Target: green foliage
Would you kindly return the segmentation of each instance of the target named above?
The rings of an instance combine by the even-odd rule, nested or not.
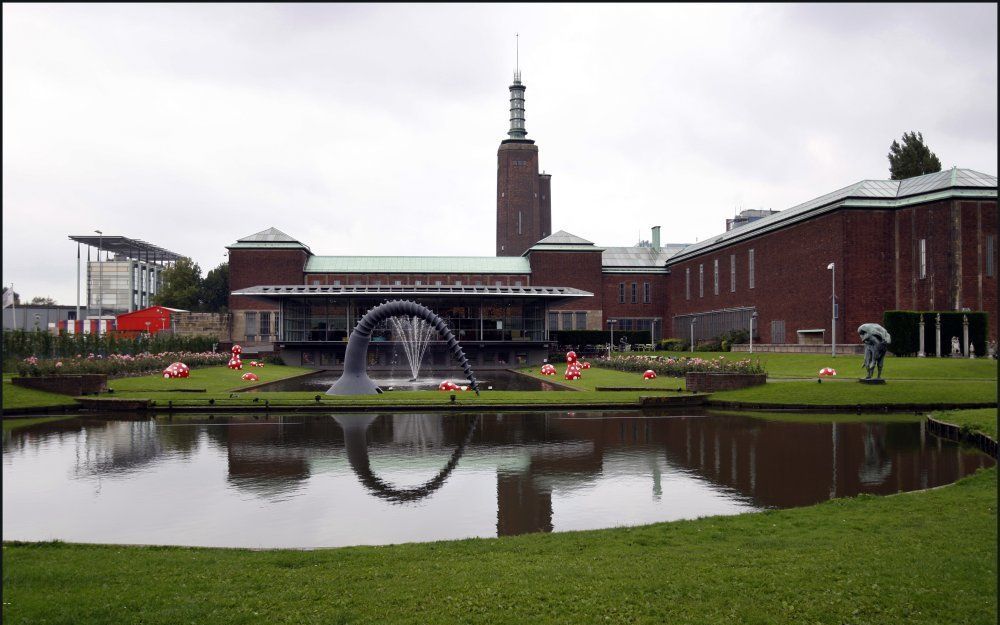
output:
[[[53,306],[57,305],[56,301],[52,298],[47,296],[36,296],[31,299],[28,303],[29,306]]]
[[[985,355],[988,326],[988,314],[983,312],[929,311],[884,311],[882,324],[890,333],[892,340],[888,350],[895,355],[915,355],[919,350],[919,322],[922,314],[925,322],[924,335],[926,355],[933,356],[936,352],[936,315],[941,314],[941,344],[942,356],[951,355],[951,337],[958,337],[964,351],[963,332],[963,317],[967,317],[969,322],[969,343],[974,345],[975,353],[981,357]]]
[[[903,133],[901,146],[895,139],[891,144],[888,156],[890,167],[890,176],[892,180],[900,180],[941,171],[941,163],[937,156],[924,144],[922,134],[913,132]]]
[[[683,339],[673,338],[664,338],[657,342],[657,349],[663,351],[679,351],[683,350],[686,344]]]
[[[654,356],[639,354],[629,354],[627,355],[615,355],[611,359],[601,358],[596,363],[601,367],[623,371],[642,372],[650,369],[663,376],[681,376],[689,372],[765,374],[766,370],[759,359],[755,361],[748,357],[744,359],[728,359],[724,356],[713,359],[692,358],[684,356],[677,357],[661,356]]]
[[[214,269],[210,270],[201,283],[201,310],[205,312],[226,312],[228,308],[229,286],[229,270],[228,263],[222,263]]]
[[[208,337],[177,337],[164,333],[155,334],[150,337],[121,338],[111,334],[104,334],[99,337],[95,334],[74,334],[62,333],[56,337],[46,332],[14,330],[5,330],[3,334],[4,371],[9,371],[13,362],[29,357],[71,357],[77,355],[86,356],[92,353],[96,355],[125,354],[133,355],[145,352],[198,352],[211,351],[215,339]]]
[[[202,283],[201,270],[198,264],[193,262],[190,258],[183,257],[163,271],[163,287],[154,299],[154,304],[191,311],[201,310]]]

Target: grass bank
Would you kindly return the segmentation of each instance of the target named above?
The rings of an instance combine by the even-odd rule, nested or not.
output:
[[[994,624],[997,605],[996,472],[993,468],[941,489],[886,497],[842,499],[806,508],[617,529],[419,544],[306,551],[263,551],[78,545],[58,543],[4,544],[4,621],[11,623],[63,622],[112,623],[457,623],[686,623],[695,624],[740,623]]]
[[[711,399],[717,401],[753,403],[846,406],[879,406],[889,404],[900,404],[997,403],[997,383],[992,381],[956,380],[926,380],[922,381],[892,380],[883,385],[864,385],[852,380],[826,380],[822,383],[804,381],[770,382],[764,385],[731,391],[713,393]]]
[[[15,386],[5,377],[2,387],[2,405],[4,410],[73,406],[77,403],[72,397],[64,395]]]
[[[820,369],[830,367],[836,369],[841,377],[863,377],[863,355],[839,355],[835,358],[827,354],[748,353],[734,352],[725,353],[709,352],[630,352],[664,356],[695,356],[706,359],[722,356],[732,359],[741,359],[752,357],[755,361],[759,359],[767,370],[769,377],[780,378],[816,378]],[[897,357],[887,354],[883,374],[887,380],[903,380],[908,379],[997,380],[997,361],[983,358],[973,359]]]
[[[930,415],[937,420],[960,426],[966,426],[970,429],[983,433],[998,441],[998,431],[997,426],[998,414],[996,408],[986,408],[984,409],[941,411],[937,411]]]

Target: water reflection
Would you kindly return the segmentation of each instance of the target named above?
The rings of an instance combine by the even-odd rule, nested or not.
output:
[[[922,423],[790,423],[717,415],[651,417],[631,412],[575,413],[220,416],[123,420],[73,419],[42,424],[3,434],[4,533],[7,538],[232,546],[311,547],[500,535],[614,526],[769,508],[808,505],[833,497],[870,493],[885,494],[946,484],[994,461],[988,456],[927,434]]]

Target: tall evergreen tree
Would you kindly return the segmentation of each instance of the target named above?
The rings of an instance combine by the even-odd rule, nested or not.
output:
[[[228,308],[229,284],[229,264],[224,262],[207,273],[202,283],[202,292],[201,299],[202,309],[207,312],[226,312]]]
[[[924,144],[923,138],[920,132],[903,133],[901,146],[895,139],[891,144],[888,156],[890,167],[890,176],[892,180],[899,180],[941,171],[941,163],[937,156]]]
[[[200,266],[189,258],[183,257],[163,271],[163,287],[154,299],[154,304],[192,311],[200,310],[200,298],[202,291],[202,280]]]

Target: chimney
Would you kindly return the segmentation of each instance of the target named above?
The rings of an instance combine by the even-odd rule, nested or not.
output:
[[[652,229],[652,246],[655,251],[660,251],[660,226],[653,226]]]

